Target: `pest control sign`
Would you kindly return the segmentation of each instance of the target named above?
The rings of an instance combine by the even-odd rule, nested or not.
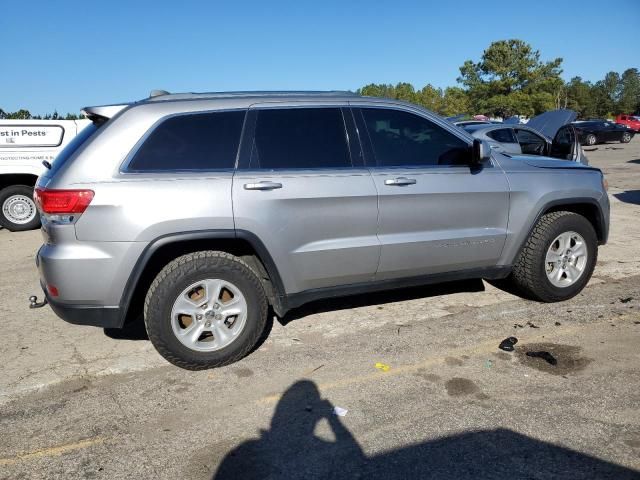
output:
[[[63,127],[58,125],[35,125],[0,125],[0,148],[15,147],[56,147],[61,145],[64,133]]]

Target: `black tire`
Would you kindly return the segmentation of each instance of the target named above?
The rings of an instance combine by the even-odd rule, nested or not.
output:
[[[624,132],[620,141],[622,143],[628,143],[631,141],[632,137],[631,133],[627,132]]]
[[[153,345],[164,358],[176,366],[190,370],[200,370],[223,366],[237,361],[247,355],[258,342],[266,327],[268,307],[266,296],[260,279],[250,267],[239,258],[225,252],[213,251],[200,251],[181,256],[166,265],[153,281],[146,295],[144,307],[144,317],[147,333]],[[173,303],[183,290],[192,284],[207,278],[216,278],[231,282],[240,289],[247,303],[247,319],[243,329],[232,343],[219,350],[206,352],[202,352],[191,349],[181,343],[174,334],[171,324],[171,314]]]
[[[8,230],[13,232],[20,231],[24,231],[36,229],[40,227],[40,219],[35,204],[33,201],[33,187],[25,185],[14,185],[3,188],[0,192],[0,225]],[[5,203],[16,196],[26,197],[30,198],[29,207],[35,209],[35,215],[28,223],[18,223],[5,212]]]
[[[585,141],[586,145],[587,145],[591,146],[596,144],[597,143],[597,139],[595,135],[593,134],[588,134],[586,137]]]
[[[516,259],[510,279],[521,295],[527,298],[544,302],[555,302],[567,300],[578,294],[586,285],[590,279],[597,261],[597,237],[593,225],[584,217],[572,212],[561,211],[546,214],[539,220],[529,237],[524,247]],[[561,234],[570,230],[581,235],[585,241],[587,252],[587,262],[581,276],[571,285],[564,287],[558,287],[552,284],[548,278],[545,269],[546,254],[553,241]]]

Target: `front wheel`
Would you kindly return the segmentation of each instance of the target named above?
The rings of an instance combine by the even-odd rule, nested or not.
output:
[[[511,279],[519,291],[526,297],[545,302],[554,302],[566,300],[578,294],[587,284],[593,272],[597,259],[597,237],[593,226],[585,217],[571,212],[562,211],[545,214],[536,225],[514,265]]]
[[[160,354],[174,365],[191,370],[198,370],[223,366],[239,360],[252,350],[262,336],[267,324],[267,301],[261,281],[251,268],[239,258],[224,252],[202,251],[180,256],[164,267],[154,280],[146,296],[144,311],[145,324],[149,338]]]
[[[586,145],[592,146],[596,144],[597,143],[597,139],[595,135],[593,134],[588,134],[585,140]]]
[[[35,203],[33,199],[33,187],[25,185],[12,185],[0,190],[0,225],[10,231],[23,231],[37,229],[40,225],[40,221]]]
[[[624,132],[621,139],[621,143],[628,143],[630,142],[632,137],[630,133],[628,132]]]

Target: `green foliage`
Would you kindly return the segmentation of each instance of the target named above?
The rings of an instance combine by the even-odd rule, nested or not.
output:
[[[640,71],[636,68],[628,69],[620,75],[616,72],[608,72],[603,79],[593,84],[578,76],[565,83],[560,76],[562,58],[542,62],[540,53],[522,40],[511,39],[493,42],[483,53],[478,63],[468,59],[460,68],[460,76],[457,80],[461,87],[447,87],[444,91],[429,84],[418,91],[409,83],[387,84],[370,84],[358,91],[363,95],[384,97],[404,100],[422,105],[431,110],[446,116],[454,116],[460,114],[481,114],[506,118],[514,114],[532,116],[556,108],[569,108],[577,111],[580,118],[608,117],[620,113],[640,113]]]
[[[51,114],[47,114],[43,116],[39,115],[32,115],[29,111],[25,109],[21,109],[15,112],[6,112],[0,108],[0,119],[30,120],[78,120],[83,118],[82,116],[77,114],[67,113],[64,117],[56,111]]]

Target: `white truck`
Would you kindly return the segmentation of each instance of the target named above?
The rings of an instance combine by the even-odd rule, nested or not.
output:
[[[43,162],[51,163],[58,154],[84,127],[91,123],[90,120],[0,120],[0,226],[12,231],[22,231],[38,228],[40,223],[33,197],[33,188],[38,177],[45,168]]]

